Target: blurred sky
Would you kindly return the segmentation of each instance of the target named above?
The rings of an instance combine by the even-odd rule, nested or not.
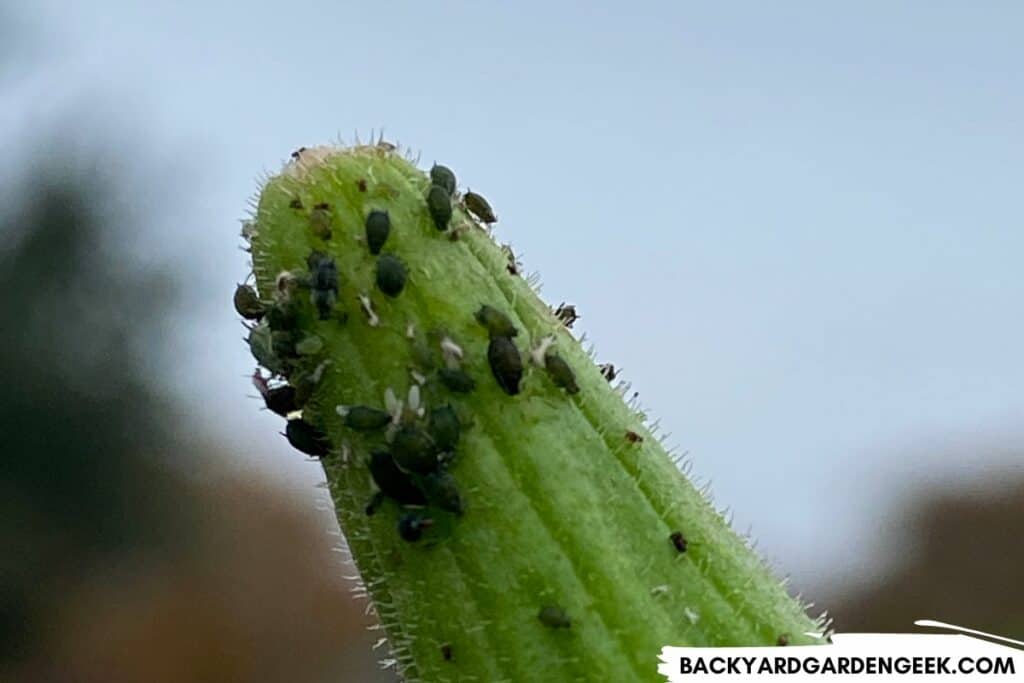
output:
[[[248,269],[236,233],[259,172],[276,170],[292,149],[376,130],[454,168],[463,184],[487,194],[499,215],[498,238],[516,245],[528,270],[540,270],[548,302],[575,302],[601,359],[617,363],[717,497],[799,589],[838,580],[865,583],[879,568],[870,547],[899,527],[887,507],[913,488],[953,486],[1024,471],[1006,444],[1021,442],[1024,405],[1021,165],[1024,161],[1024,5],[1015,2],[713,3],[196,2],[38,1],[15,7],[21,60],[1,69],[0,143],[9,164],[47,124],[87,132],[85,142],[131,173],[134,152],[159,162],[124,201],[139,208],[138,264],[167,260],[188,283],[176,335],[168,338],[172,379],[206,422],[258,470],[271,468],[309,493],[321,474],[276,436],[282,422],[243,397],[253,365],[229,299]]]

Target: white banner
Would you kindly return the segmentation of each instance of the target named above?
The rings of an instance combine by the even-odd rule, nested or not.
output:
[[[796,683],[804,681],[841,680],[845,682],[877,681],[901,678],[911,681],[1024,681],[1024,643],[940,622],[921,620],[915,625],[950,629],[961,634],[832,634],[832,644],[804,646],[716,648],[664,647],[660,655],[658,671],[673,683],[748,681],[759,678],[783,679]]]

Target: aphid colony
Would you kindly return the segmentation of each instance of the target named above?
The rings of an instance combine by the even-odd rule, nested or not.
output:
[[[337,406],[341,426],[369,441],[366,465],[378,492],[365,508],[371,515],[389,498],[403,509],[396,528],[400,537],[409,542],[419,541],[435,522],[427,511],[434,509],[461,516],[466,506],[450,468],[464,427],[451,401],[475,391],[481,378],[471,376],[462,363],[466,351],[446,335],[436,341],[446,362],[436,369],[431,356],[434,352],[417,341],[412,325],[406,334],[412,341],[411,357],[427,374],[413,372],[414,384],[406,401],[399,402],[389,389],[384,408],[364,405]],[[315,247],[306,258],[306,272],[281,272],[271,303],[261,301],[252,285],[238,285],[234,295],[235,309],[242,318],[253,322],[247,341],[255,358],[272,375],[266,379],[258,370],[252,379],[269,410],[288,419],[284,435],[295,449],[314,457],[327,458],[333,451],[325,430],[300,415],[331,360],[315,363],[324,342],[312,331],[314,321],[347,322],[347,314],[338,310],[339,292],[343,283],[335,258]],[[474,319],[487,333],[486,359],[495,383],[508,396],[520,394],[524,375],[524,355],[514,343],[520,332],[507,314],[485,303],[474,314]],[[385,297],[398,298],[409,285],[406,264],[385,249],[394,232],[389,211],[373,207],[366,215],[363,226],[365,247],[375,260],[374,285]],[[436,164],[430,170],[430,185],[423,200],[432,223],[438,231],[448,231],[458,182],[450,168]],[[547,337],[526,356],[544,370],[552,383],[570,395],[580,392],[571,365],[551,348],[555,337]],[[335,217],[329,202],[317,202],[307,213],[310,235],[324,244],[335,239]],[[468,190],[462,197],[462,206],[482,223],[489,224],[498,220],[486,199]],[[420,386],[434,377],[437,391],[450,391],[451,398],[428,408],[420,402]],[[357,297],[369,324],[376,327],[381,321],[365,291]],[[554,628],[568,626],[568,619],[552,608],[544,608],[540,619]],[[577,317],[574,307],[562,304],[554,313],[557,320],[569,328]],[[289,208],[305,213],[305,204],[297,197],[289,201]],[[366,180],[359,180],[359,192],[367,192]],[[610,379],[615,375],[609,366],[601,372]],[[270,383],[275,376],[286,381]]]

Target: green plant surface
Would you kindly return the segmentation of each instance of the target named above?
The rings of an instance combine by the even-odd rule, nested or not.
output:
[[[275,376],[270,386],[287,381],[314,439],[304,450],[320,453],[340,523],[404,679],[411,681],[657,681],[657,655],[663,645],[724,646],[816,643],[824,624],[811,619],[701,492],[690,483],[647,425],[564,324],[516,271],[514,259],[466,209],[452,179],[422,171],[389,144],[299,150],[281,174],[266,181],[244,234],[249,239],[260,305],[251,339],[254,354]],[[426,505],[404,505],[379,493],[368,466],[373,452],[390,453],[405,466],[404,480],[426,499]],[[461,427],[452,451],[442,453],[432,412],[450,405]],[[373,211],[386,211],[391,225],[383,242],[378,213],[368,242],[367,219]],[[444,196],[450,197],[451,217],[445,221]],[[430,523],[409,531],[412,518]],[[523,369],[515,381],[515,354]]]

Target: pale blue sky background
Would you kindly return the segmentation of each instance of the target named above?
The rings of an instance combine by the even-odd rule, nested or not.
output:
[[[21,50],[33,67],[3,70],[0,146],[14,154],[49,124],[85,128],[91,147],[105,150],[131,172],[133,150],[164,165],[138,179],[139,196],[125,197],[144,213],[136,246],[170,260],[189,285],[173,350],[182,359],[174,380],[201,403],[204,419],[257,468],[274,468],[304,491],[320,475],[275,436],[280,421],[243,399],[252,363],[229,305],[232,287],[247,271],[236,233],[260,170],[275,170],[292,149],[385,126],[388,135],[454,167],[463,183],[486,193],[499,213],[498,237],[517,246],[528,269],[542,272],[547,300],[575,302],[601,357],[622,366],[643,400],[735,514],[737,528],[752,528],[762,550],[809,592],[832,580],[867,581],[879,567],[875,548],[901,530],[888,505],[920,487],[962,486],[1024,472],[1019,456],[1024,414],[1022,168],[1024,161],[1024,5],[1013,2],[736,3],[371,2],[107,2],[38,1],[15,7],[35,35]]]

